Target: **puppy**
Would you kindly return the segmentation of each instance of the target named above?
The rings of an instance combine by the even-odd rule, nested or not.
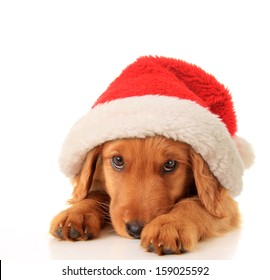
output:
[[[103,225],[109,220],[118,234],[124,237],[141,239],[141,244],[147,251],[154,252],[159,255],[168,254],[177,254],[193,250],[198,241],[230,231],[239,225],[240,217],[237,204],[210,171],[206,162],[187,144],[158,136],[141,139],[134,138],[110,141],[91,150],[88,154],[80,172],[73,180],[74,190],[70,208],[61,212],[51,221],[50,233],[57,238],[67,240],[88,240],[98,236]]]

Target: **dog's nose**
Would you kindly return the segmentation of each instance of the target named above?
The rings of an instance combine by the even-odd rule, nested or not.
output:
[[[137,221],[132,221],[134,222],[126,223],[126,229],[129,235],[134,238],[136,239],[140,239],[142,228],[143,230],[143,227],[142,223],[141,223]]]

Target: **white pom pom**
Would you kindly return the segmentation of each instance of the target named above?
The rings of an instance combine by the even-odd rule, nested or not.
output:
[[[248,142],[244,139],[238,136],[233,136],[233,139],[236,144],[238,150],[242,160],[244,168],[246,169],[250,168],[254,161],[255,157],[253,149],[250,143]]]

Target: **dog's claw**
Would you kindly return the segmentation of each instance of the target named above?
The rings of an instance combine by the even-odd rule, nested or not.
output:
[[[153,244],[151,242],[148,248],[149,252],[155,252],[155,249]]]
[[[70,239],[75,240],[81,237],[81,233],[70,225],[67,226],[71,229],[70,230],[68,236]],[[63,233],[63,227],[60,225],[58,229],[56,230],[55,235],[56,236],[61,239],[65,239],[65,237]],[[89,240],[93,238],[95,236],[91,233],[86,230],[84,232],[84,240]]]
[[[166,248],[163,248],[162,250],[162,254],[165,255],[175,254],[174,253],[174,251],[170,249]]]
[[[56,233],[57,236],[63,239],[64,237],[61,225],[57,230]]]
[[[77,239],[77,238],[81,237],[81,236],[80,232],[75,229],[72,227],[71,228],[69,232],[69,238],[73,239]]]
[[[182,247],[178,249],[180,250],[179,251],[181,254],[189,252],[184,248]]]
[[[160,254],[166,255],[173,254],[175,253],[170,249],[166,248],[163,247],[162,249],[163,244],[162,246],[162,244],[158,244],[158,248],[157,250],[159,253]],[[156,250],[153,244],[154,243],[150,243],[149,248],[148,246],[148,251],[151,252],[156,252]]]
[[[177,254],[177,252],[176,252],[169,248],[163,247],[163,244],[159,243],[156,249],[152,242],[151,241],[148,247],[148,252],[157,253],[160,255],[166,255]],[[179,253],[182,254],[187,252],[187,250],[182,247],[179,247],[179,249],[178,253]]]
[[[93,238],[94,236],[90,231],[89,233],[87,228],[86,227],[84,231],[85,239],[85,240],[89,240]]]
[[[94,237],[92,233],[86,233],[85,236],[86,238],[84,239],[88,240],[92,239]]]

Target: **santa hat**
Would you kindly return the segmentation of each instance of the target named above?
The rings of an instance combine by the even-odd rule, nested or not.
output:
[[[63,145],[60,157],[60,167],[64,174],[71,178],[77,175],[89,150],[107,141],[124,138],[144,138],[157,135],[184,142],[192,146],[195,151],[201,155],[208,164],[211,171],[225,188],[229,190],[232,195],[238,195],[242,189],[242,177],[244,170],[252,164],[253,158],[253,152],[248,142],[235,135],[237,128],[236,117],[231,96],[228,90],[211,75],[194,65],[176,59],[161,57],[141,57],[122,72],[120,76],[113,81],[107,89],[97,100],[88,113],[78,120],[67,136]]]

